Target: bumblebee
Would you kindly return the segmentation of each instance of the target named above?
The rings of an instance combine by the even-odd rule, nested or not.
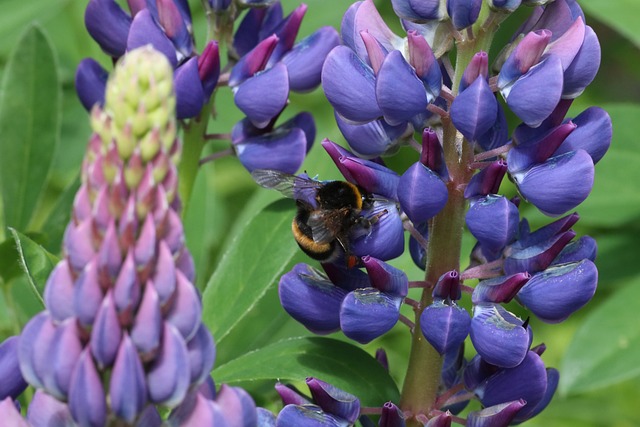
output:
[[[294,199],[297,205],[297,212],[292,222],[292,231],[295,239],[301,249],[310,257],[322,262],[334,261],[343,251],[346,256],[348,266],[353,267],[358,259],[351,254],[349,247],[349,233],[355,227],[370,228],[380,217],[367,218],[362,215],[362,210],[370,209],[373,205],[374,198],[359,186],[343,181],[331,181],[323,182],[274,170],[258,169],[251,173],[254,180],[263,187],[277,190],[287,197]]]

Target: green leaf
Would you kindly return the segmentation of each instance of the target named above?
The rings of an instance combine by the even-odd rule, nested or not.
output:
[[[614,1],[608,0],[590,0],[579,3],[584,11],[614,29],[634,43],[635,45],[640,47],[640,35],[637,30],[637,17],[640,12],[637,0],[618,0]]]
[[[61,246],[64,232],[70,220],[73,207],[73,203],[76,194],[80,186],[80,177],[78,173],[76,177],[59,196],[51,211],[49,212],[42,228],[43,232],[46,234],[47,240],[46,245],[49,250],[59,254]]]
[[[640,375],[640,330],[637,326],[637,305],[634,303],[640,300],[640,276],[637,276],[624,287],[620,289],[597,308],[591,312],[576,333],[562,361],[560,391],[564,394],[575,394],[611,385]]]
[[[46,282],[51,272],[59,260],[58,258],[47,251],[40,245],[28,237],[10,227],[10,231],[15,241],[19,256],[20,264],[24,271],[27,277],[32,289],[44,306],[44,301],[42,296]]]
[[[310,376],[318,378],[357,396],[364,406],[379,406],[390,400],[399,402],[399,393],[396,385],[385,369],[371,356],[360,348],[346,342],[329,338],[315,337],[305,337],[284,340],[244,355],[215,369],[212,374],[217,383],[234,383],[246,381],[271,380],[288,381],[301,381]]]
[[[273,203],[251,219],[233,241],[211,277],[203,294],[203,321],[209,328],[218,343],[224,340],[227,335],[231,334],[240,321],[247,316],[265,294],[270,286],[276,286],[277,282],[292,258],[299,250],[291,234],[291,221],[294,215],[294,203],[290,200],[281,200]]]
[[[35,25],[26,30],[12,54],[2,80],[0,106],[0,182],[2,186],[2,195],[5,225],[24,230],[28,229],[29,224],[45,186],[59,139],[60,125],[61,90],[57,72],[57,61],[52,47],[44,33]]]
[[[610,114],[613,125],[613,139],[609,150],[604,157],[596,166],[595,182],[591,195],[578,208],[581,218],[580,223],[611,227],[618,226],[636,219],[640,216],[640,192],[637,187],[640,180],[640,141],[637,137],[636,133],[638,117],[640,117],[640,105],[632,104],[611,104],[603,107]]]

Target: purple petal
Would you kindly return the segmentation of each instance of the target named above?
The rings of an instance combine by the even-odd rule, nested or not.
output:
[[[400,178],[397,173],[390,169],[375,162],[366,160],[353,156],[344,156],[339,158],[339,168],[347,180],[360,186],[367,192],[381,195],[391,200],[397,198],[397,190]],[[347,173],[344,173],[345,169]]]
[[[132,423],[144,408],[147,402],[147,390],[146,386],[143,366],[137,351],[128,335],[125,334],[119,347],[111,375],[110,379],[109,388],[110,406],[113,412],[120,418]]]
[[[444,3],[440,0],[425,0],[421,1],[411,0],[392,0],[393,11],[401,18],[416,22],[439,19],[443,16],[441,5]]]
[[[460,300],[462,295],[460,286],[461,284],[460,275],[458,271],[454,269],[443,274],[439,277],[433,289],[432,294],[433,298],[443,299],[447,299],[455,301]]]
[[[143,297],[135,317],[131,331],[131,338],[139,352],[144,355],[153,355],[159,347],[161,338],[162,328],[162,316],[159,301],[159,297],[152,282],[146,282]]]
[[[190,380],[191,384],[196,384],[203,383],[208,376],[213,367],[216,354],[216,350],[214,342],[210,332],[204,324],[200,324],[196,334],[187,342],[187,349],[189,354],[190,366]]]
[[[149,9],[143,9],[134,18],[129,31],[127,38],[126,46],[128,51],[151,44],[155,50],[159,51],[165,55],[174,69],[177,64],[176,50],[173,44],[154,20]]]
[[[386,122],[392,125],[397,125],[410,120],[415,116],[424,112],[429,102],[421,80],[416,76],[416,72],[405,60],[400,51],[395,50],[389,53],[384,60],[377,76],[375,93],[377,101]]]
[[[442,88],[442,73],[440,70],[440,66],[427,41],[423,35],[413,30],[407,31],[407,40],[409,52],[409,62],[416,71],[416,74],[423,84],[427,92],[427,98],[431,103],[438,97]]]
[[[341,427],[345,425],[345,421],[337,418],[330,414],[323,412],[319,406],[313,405],[286,405],[280,412],[277,417],[276,423],[276,427],[300,426],[311,427]]]
[[[464,71],[460,83],[459,92],[462,92],[469,86],[479,77],[486,79],[488,78],[488,55],[486,51],[481,51],[474,54],[474,55]]]
[[[537,128],[553,111],[560,100],[563,84],[562,76],[563,72],[561,60],[553,55],[533,67],[525,74],[516,81],[507,93],[502,89],[502,93],[512,111],[529,126]],[[539,89],[544,86],[544,90]]]
[[[312,397],[315,403],[319,405],[323,410],[336,416],[352,424],[357,420],[360,412],[360,402],[357,397],[338,388],[330,384],[315,378],[307,378],[306,383],[309,388]]]
[[[141,290],[136,271],[135,263],[133,257],[133,251],[130,251],[124,261],[118,276],[115,282],[113,293],[114,302],[119,313],[122,313],[126,311],[132,311],[134,307],[138,304],[140,297]]]
[[[127,46],[127,37],[131,23],[131,17],[113,0],[92,0],[88,3],[85,13],[85,25],[89,33],[105,52],[116,59],[124,54]]]
[[[157,13],[154,16],[166,34],[183,57],[187,57],[193,54],[194,47],[190,29],[187,25],[191,26],[190,17],[186,21],[182,14],[184,12],[189,14],[188,6],[185,2],[186,10],[181,11],[176,4],[180,1],[168,0],[155,0]]]
[[[27,419],[32,427],[72,427],[76,426],[71,414],[68,406],[42,390],[36,390],[27,410]],[[6,420],[5,415],[0,415],[1,419]]]
[[[545,55],[555,55],[561,59],[563,70],[566,70],[571,64],[583,43],[585,35],[585,27],[584,20],[580,17],[573,22],[573,23],[564,33],[549,44],[545,50]]]
[[[220,73],[220,60],[218,42],[212,39],[205,47],[201,55],[198,56],[198,71],[205,98],[205,102],[208,101],[218,81]]]
[[[238,107],[252,122],[257,127],[262,128],[266,127],[271,120],[280,113],[285,106],[288,98],[289,90],[289,79],[286,65],[279,63],[272,68],[251,78],[248,79],[238,86],[235,92],[234,97],[235,102]]]
[[[173,256],[171,251],[164,238],[159,242],[158,249],[158,256],[156,264],[155,273],[153,277],[153,283],[154,287],[157,292],[157,296],[159,299],[160,306],[164,306],[170,300],[176,290],[177,274]]]
[[[294,128],[287,131],[246,139],[238,144],[234,144],[237,156],[244,167],[251,172],[257,169],[272,169],[291,174],[295,173],[300,167],[306,155],[307,139],[303,130],[299,128]]]
[[[495,254],[514,240],[518,231],[519,215],[518,208],[504,196],[490,195],[479,200],[474,204],[470,208],[467,212],[465,219],[467,226],[472,235],[476,238],[483,248]]]
[[[28,383],[38,388],[44,388],[42,381],[43,368],[43,355],[47,354],[50,345],[55,333],[55,328],[48,313],[42,312],[32,318],[25,326],[20,336],[18,352],[21,374]]]
[[[122,331],[111,292],[108,292],[103,301],[92,328],[90,344],[92,353],[97,362],[100,367],[104,367],[111,366],[116,357],[122,336]]]
[[[470,412],[467,418],[467,427],[486,427],[505,426],[509,425],[516,415],[527,403],[521,399],[488,407],[478,411]]]
[[[15,335],[4,340],[0,345],[0,378],[2,378],[0,385],[0,399],[4,400],[7,397],[11,397],[11,399],[15,399],[25,390],[28,385],[25,380],[21,375],[18,354],[19,338]]]
[[[544,213],[553,216],[562,214],[574,208],[584,201],[591,191],[593,185],[594,175],[593,161],[586,151],[580,149],[561,155],[552,157],[544,163],[533,167],[525,172],[513,175],[520,191],[525,198]]]
[[[547,407],[554,395],[558,385],[560,376],[558,370],[551,368],[546,368],[547,376],[547,385],[544,396],[538,403],[536,406],[528,410],[521,411],[514,420],[516,422],[522,422],[535,416]]]
[[[306,92],[312,90],[320,84],[322,67],[325,59],[328,54],[333,48],[339,44],[339,36],[334,28],[330,27],[322,27],[298,43],[282,58],[282,62],[287,66],[289,78],[290,89],[297,92]]]
[[[401,218],[397,209],[395,203],[385,203],[376,201],[372,210],[364,215],[366,218],[370,219],[374,217],[378,218],[364,236],[361,235],[353,238],[351,242],[351,248],[354,254],[360,257],[368,255],[384,261],[400,256],[404,249],[404,231]]]
[[[347,337],[364,344],[382,335],[387,332],[397,323],[399,316],[399,308],[401,299],[393,298],[384,293],[372,288],[362,288],[348,293],[341,305],[340,314],[340,325],[343,332]]]
[[[95,253],[93,246],[92,223],[90,218],[76,225],[72,222],[69,223],[65,232],[63,245],[69,263],[75,272],[81,272],[93,257]]]
[[[311,402],[305,397],[299,394],[299,393],[294,387],[290,387],[279,382],[275,384],[275,388],[281,399],[284,406],[291,404],[298,405],[302,405],[311,404]]]
[[[178,331],[172,326],[165,322],[163,329],[162,343],[159,353],[147,371],[147,382],[150,401],[170,407],[175,407],[183,400],[187,392],[190,380],[190,371],[189,358],[186,346],[184,340]]]
[[[420,317],[420,326],[422,333],[427,340],[441,355],[449,352],[459,347],[465,339],[469,333],[471,321],[469,314],[465,309],[454,304],[448,305],[441,301],[436,301],[425,308]]]
[[[577,54],[569,67],[565,69],[564,77],[563,98],[575,98],[581,94],[588,85],[592,82],[596,75],[600,65],[601,55],[600,45],[597,36],[591,27],[586,26],[584,40]]]
[[[406,172],[401,176],[398,185],[398,197],[401,208],[407,215],[412,222],[416,224],[423,222],[433,217],[443,209],[448,199],[448,190],[446,185],[437,174],[418,161],[408,168]]]
[[[177,277],[177,283],[176,290],[174,294],[171,308],[164,318],[181,333],[185,341],[190,340],[196,333],[200,325],[200,319],[202,311],[202,306],[199,295],[195,287],[179,270],[176,275]]]
[[[570,121],[555,127],[541,135],[540,137],[521,141],[517,140],[517,132],[514,136],[514,141],[517,145],[509,151],[507,159],[508,165],[510,172],[518,172],[530,167],[535,164],[544,162],[553,155],[567,137],[576,130],[577,125]]]
[[[403,412],[396,405],[391,402],[387,402],[382,406],[382,411],[379,422],[379,427],[405,427],[405,418]]]
[[[306,264],[297,264],[291,271],[282,276],[279,283],[279,294],[281,303],[286,312],[314,333],[325,334],[337,331],[340,326],[339,312],[341,304],[346,294],[344,290],[334,285],[326,278]]]
[[[506,276],[502,276],[490,279],[482,280],[475,286],[472,296],[472,304],[478,304],[483,302],[498,303],[506,303],[515,297],[518,292],[532,276],[528,272],[523,272]]]
[[[471,325],[470,336],[473,344],[479,355],[488,363],[502,367],[514,367],[520,364],[527,354],[531,337],[529,328],[523,326],[523,321],[514,316],[499,305],[488,303],[483,303],[475,306]]]
[[[257,417],[255,404],[249,394],[241,388],[237,387],[233,387],[223,384],[220,388],[219,392],[216,398],[216,403],[220,406],[227,421],[229,426],[252,426],[257,425]]]
[[[294,45],[301,23],[307,9],[307,5],[303,3],[296,7],[289,15],[280,22],[274,30],[274,33],[279,39],[278,43],[267,64],[267,68],[272,66],[282,59],[283,55],[290,51]]]
[[[306,152],[308,153],[312,147],[316,136],[316,126],[312,115],[307,112],[301,112],[281,125],[277,127],[275,131],[293,129],[297,128],[302,129],[305,135],[306,143]]]
[[[92,359],[89,349],[87,348],[82,353],[73,374],[69,392],[69,406],[74,419],[79,425],[94,427],[100,427],[104,426],[107,416],[107,408],[105,396],[101,378]]]
[[[612,136],[612,123],[609,114],[601,108],[597,107],[590,107],[575,117],[572,121],[577,127],[574,131],[569,134],[554,154],[557,155],[580,149],[587,151],[595,164],[602,158],[607,151],[610,145]]]
[[[51,315],[51,317],[57,321],[62,321],[74,315],[73,304],[69,304],[73,297],[74,285],[69,266],[68,261],[63,259],[56,266],[47,280],[44,291],[44,296],[45,304]]]
[[[408,279],[405,272],[390,265],[384,262],[369,256],[364,256],[362,260],[370,280],[372,286],[377,289],[394,297],[400,297],[404,298],[408,292]]]
[[[231,71],[229,79],[229,86],[233,88],[239,85],[243,82],[257,73],[264,70],[268,60],[276,46],[278,42],[278,38],[275,34],[263,40],[237,62]]]
[[[397,126],[392,126],[383,120],[376,120],[363,124],[352,124],[343,119],[339,114],[335,113],[335,118],[338,126],[342,134],[352,150],[361,158],[369,159],[377,157],[381,155],[396,151],[399,145],[408,135],[413,129],[409,123],[403,123]]]
[[[205,99],[203,88],[198,71],[198,57],[193,57],[175,70],[174,79],[174,85],[176,96],[176,102],[177,118],[180,119],[192,118],[198,115],[203,106]]]
[[[524,37],[518,44],[502,66],[498,77],[497,86],[502,91],[506,89],[524,74],[528,72],[532,67],[538,63],[542,55],[552,36],[551,31],[545,29],[527,33]]]
[[[501,184],[505,174],[507,171],[507,163],[502,159],[498,159],[479,171],[479,172],[472,177],[464,192],[464,198],[471,199],[473,204],[479,201],[473,200],[474,199],[480,197],[494,195],[498,193]]]
[[[565,246],[558,256],[553,260],[552,265],[556,265],[577,262],[587,259],[594,262],[597,254],[597,245],[595,239],[589,236],[582,236],[576,241],[574,241]]]
[[[451,119],[458,130],[470,141],[474,141],[491,129],[497,118],[497,101],[486,80],[482,77],[478,77],[475,81],[455,98],[451,106],[450,114]]]
[[[372,0],[366,0],[357,3],[345,13],[341,26],[341,34],[343,39],[343,43],[355,51],[360,58],[367,62],[369,61],[365,46],[360,34],[365,29],[388,51],[396,50],[396,46],[402,45],[402,39],[393,33],[386,24],[377,10]]]
[[[108,72],[96,61],[91,58],[84,58],[77,67],[75,78],[75,85],[78,96],[82,104],[87,111],[91,110],[93,106],[97,104],[102,106],[104,103],[106,83],[108,76]]]
[[[16,405],[11,397],[7,397],[0,401],[0,417],[7,426],[20,427],[31,427],[27,421],[23,419]]]
[[[596,290],[598,275],[597,269],[593,261],[584,260],[580,262],[551,267],[540,273],[535,274],[518,293],[518,300],[539,318],[550,323],[556,323],[564,320],[591,300]]]
[[[367,122],[377,118],[383,114],[377,103],[375,77],[372,69],[357,56],[352,50],[345,46],[337,46],[327,56],[322,71],[322,86],[327,98],[338,114],[350,121],[357,122]]]
[[[479,397],[482,404],[487,407],[519,399],[523,399],[527,404],[521,411],[526,411],[530,408],[535,408],[544,397],[547,386],[547,374],[544,364],[539,356],[533,352],[528,352],[522,363],[513,368],[501,370],[487,379],[475,392]]]
[[[103,291],[99,283],[97,269],[95,264],[92,260],[84,269],[74,285],[74,295],[73,304],[74,310],[79,322],[84,326],[92,325],[102,303],[103,297]]]
[[[474,24],[478,18],[482,4],[482,0],[447,0],[447,12],[454,26],[457,30],[461,30]]]
[[[519,272],[526,271],[532,273],[538,272],[547,268],[570,241],[574,238],[576,233],[572,230],[557,234],[540,243],[520,249],[516,245],[512,246],[510,253],[505,259],[503,269],[506,274],[513,274]]]
[[[209,426],[225,426],[227,425],[221,410],[214,402],[206,397],[202,394],[194,390],[188,394],[182,403],[172,411],[167,421],[168,426],[172,427],[204,425]]]

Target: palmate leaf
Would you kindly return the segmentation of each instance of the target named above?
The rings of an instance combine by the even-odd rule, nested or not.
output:
[[[637,308],[636,301],[640,300],[640,276],[636,276],[599,306],[593,310],[577,331],[564,357],[560,371],[561,373],[560,391],[565,394],[574,394],[609,386],[640,375],[640,366],[637,362],[640,358],[640,330],[637,326]]]
[[[38,26],[31,26],[25,31],[10,58],[2,79],[0,105],[0,178],[4,218],[4,225],[23,230],[27,230],[45,186],[59,139],[61,117],[60,110],[61,89],[57,72],[57,60],[49,40]]]
[[[280,200],[271,204],[257,214],[250,220],[231,244],[211,277],[203,294],[203,321],[209,328],[218,344],[233,333],[234,329],[256,306],[271,286],[276,286],[279,279],[294,256],[299,250],[291,234],[291,221],[294,215],[294,203],[290,200]]]
[[[40,245],[28,237],[14,229],[9,228],[15,242],[19,258],[20,265],[27,277],[30,285],[37,297],[44,306],[43,293],[46,282],[51,272],[59,260],[56,256],[50,253]]]
[[[307,377],[314,377],[329,383],[357,396],[363,406],[380,406],[389,400],[399,402],[399,393],[396,385],[385,369],[371,356],[359,347],[346,342],[324,337],[304,337],[284,340],[246,354],[214,369],[213,376],[217,383],[234,383],[248,381],[268,380],[284,382],[291,381],[302,381]]]

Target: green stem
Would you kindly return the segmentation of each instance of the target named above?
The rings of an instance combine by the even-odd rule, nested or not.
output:
[[[205,143],[205,135],[214,100],[213,95],[210,102],[204,106],[199,115],[189,123],[189,126],[184,128],[183,139],[183,147],[181,160],[178,167],[179,181],[179,192],[183,205],[182,216],[185,217],[188,210],[189,203],[197,175],[201,156]]]
[[[435,283],[442,274],[452,270],[460,270],[461,246],[466,205],[464,190],[473,173],[469,165],[473,160],[473,148],[456,129],[447,117],[443,122],[443,144],[445,159],[450,175],[450,180],[447,184],[449,195],[444,209],[430,221],[429,229],[428,256],[425,275],[425,280],[430,283]],[[423,292],[419,306],[416,310],[416,327],[413,335],[408,365],[403,386],[400,407],[411,415],[406,423],[408,427],[422,425],[414,417],[421,414],[428,415],[436,408],[443,358],[426,340],[420,331],[420,316],[425,307],[432,303],[432,293],[430,288],[426,288]],[[463,72],[477,51],[490,48],[494,27],[478,30],[473,39],[466,38],[457,43],[455,70],[451,92],[453,96],[457,95]]]

